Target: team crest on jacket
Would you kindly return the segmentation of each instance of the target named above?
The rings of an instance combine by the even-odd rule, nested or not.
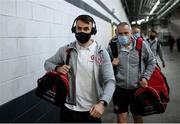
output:
[[[102,64],[102,57],[98,56],[98,57],[94,55],[91,55],[91,59],[90,57],[91,61],[93,61],[98,64],[100,64],[98,65]]]

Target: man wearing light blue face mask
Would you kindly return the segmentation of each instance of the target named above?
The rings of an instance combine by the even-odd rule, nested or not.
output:
[[[136,40],[132,34],[132,31],[130,26],[125,22],[121,22],[117,27],[117,38],[112,42],[116,43],[118,50],[117,49],[118,54],[117,59],[119,60],[115,62],[114,59],[113,50],[111,46],[107,47],[110,55],[112,59],[112,64],[117,66],[115,67],[117,67],[115,75],[116,79],[116,89],[113,96],[114,111],[117,115],[117,119],[118,123],[127,123],[128,116],[128,112],[131,111],[133,116],[134,122],[137,123],[142,123],[143,121],[142,117],[140,116],[139,109],[138,105],[135,99],[135,94],[136,90],[140,87],[147,87],[148,85],[148,81],[155,67],[155,62],[156,64],[155,58],[149,46],[143,41],[142,48],[141,61],[141,65],[142,67],[140,72],[139,65],[139,57],[140,59],[138,52],[135,47],[136,47]],[[130,106],[130,111],[129,109]]]
[[[131,43],[130,39],[131,41],[130,36],[123,35],[119,35],[118,38],[119,43],[123,46],[127,46]]]
[[[141,33],[140,29],[137,27],[132,27],[132,34],[134,39],[136,40],[140,37],[142,36],[140,35]]]

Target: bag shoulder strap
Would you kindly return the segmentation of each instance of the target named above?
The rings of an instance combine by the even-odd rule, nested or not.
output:
[[[140,36],[138,39],[137,37],[136,44],[136,50],[138,51],[139,57],[139,71],[141,74],[141,63],[142,49],[143,40]]]
[[[143,39],[140,37],[138,37],[136,41],[136,50],[139,51],[142,49]]]
[[[159,52],[160,44],[159,40],[158,42],[157,40],[157,52]]]
[[[116,58],[118,57],[118,49],[117,42],[111,40],[109,44],[112,52],[113,57]]]
[[[67,48],[66,52],[67,54],[66,59],[66,63],[64,64],[69,65],[70,54],[73,48]]]
[[[156,42],[155,40],[152,44],[150,41],[150,49]]]

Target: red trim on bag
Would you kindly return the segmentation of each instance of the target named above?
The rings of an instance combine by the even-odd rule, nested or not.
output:
[[[68,74],[60,74],[54,71],[50,71],[48,72],[44,75],[45,76],[47,74],[49,74],[56,77],[58,76],[63,82],[66,86],[67,88],[67,95],[69,91],[69,83],[68,78]]]
[[[160,101],[160,96],[159,95],[155,89],[151,87],[144,87],[146,88],[142,87],[140,88],[135,92],[135,96],[137,96],[143,93],[144,92],[150,92],[153,93]]]

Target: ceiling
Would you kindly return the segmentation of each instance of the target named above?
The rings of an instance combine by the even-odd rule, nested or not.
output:
[[[180,6],[180,0],[121,0],[123,6],[126,12],[128,18],[130,22],[135,21],[142,19],[146,19],[146,18],[148,15],[150,20],[155,19],[159,19],[166,16],[168,13],[172,12],[172,10]],[[157,8],[152,12],[154,13],[150,14],[151,11],[154,6],[157,2],[157,1],[161,2],[157,5]]]

